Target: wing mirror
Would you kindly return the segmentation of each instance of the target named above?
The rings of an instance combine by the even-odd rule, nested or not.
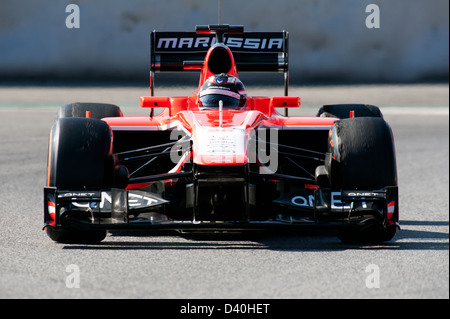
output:
[[[148,96],[144,96],[140,98],[140,106],[143,108],[170,108],[171,105],[169,97],[160,97]]]

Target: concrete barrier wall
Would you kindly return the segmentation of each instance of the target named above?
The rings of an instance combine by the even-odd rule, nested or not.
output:
[[[449,71],[449,0],[222,0],[222,22],[228,24],[243,24],[248,31],[276,31],[287,30],[290,34],[290,69],[292,82],[303,82],[313,80],[378,82],[383,81],[418,81],[426,79],[447,79]],[[182,31],[193,30],[196,24],[212,24],[218,22],[218,0],[131,0],[123,1],[101,0],[0,0],[0,78],[17,77],[114,77],[122,79],[148,79],[149,65],[149,34],[151,30]],[[72,3],[77,4],[80,10],[80,28],[66,28],[66,6]],[[370,4],[376,4],[380,9],[380,27],[369,29],[366,25],[367,14],[366,7]]]

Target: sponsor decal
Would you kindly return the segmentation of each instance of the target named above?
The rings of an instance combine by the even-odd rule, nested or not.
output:
[[[307,196],[295,196],[291,199],[291,203],[296,206],[303,207],[314,207],[314,195],[311,195]]]
[[[344,205],[346,204],[341,201],[341,192],[331,192],[331,209],[334,210],[339,210],[346,209],[344,210],[349,210],[353,207],[350,205]],[[365,204],[364,202],[363,204]]]
[[[360,192],[354,191],[356,192],[342,192],[343,197],[344,196],[353,197],[368,197],[385,198],[386,196],[387,195],[383,192]]]
[[[146,196],[133,193],[129,193],[128,200],[128,202],[130,209],[136,208],[149,207],[161,204],[164,202],[160,200],[153,197]]]
[[[91,197],[95,197],[99,195],[99,193],[97,192],[68,192],[64,193],[59,193],[58,196],[59,199],[76,198],[81,197],[86,198]]]
[[[332,211],[336,211],[351,210],[359,207],[362,208],[367,208],[371,206],[374,200],[385,197],[385,193],[373,192],[341,192],[337,191],[335,192],[331,192],[329,205]],[[301,192],[287,194],[273,202],[300,208],[314,208],[315,195],[314,195],[313,191],[306,190]],[[395,206],[395,202],[388,203],[388,217],[393,215]],[[318,203],[319,206],[323,204]],[[354,199],[353,201],[349,199]]]
[[[216,129],[208,128],[206,129],[202,129],[202,134],[199,134],[198,137],[199,148],[201,155],[245,155],[244,141],[245,139],[245,131],[236,129]]]
[[[241,36],[230,36],[224,38],[224,44],[232,49],[239,49],[245,51],[269,51],[278,52],[284,50],[284,39],[282,33],[267,34],[261,33],[254,34],[245,34]],[[157,33],[155,44],[155,49],[160,51],[165,50],[189,50],[205,51],[216,43],[216,39],[215,36],[208,36],[192,34]]]
[[[90,209],[98,209],[108,211],[112,211],[113,197],[111,192],[101,191],[103,192],[83,192],[79,193],[73,192],[62,193],[58,194],[58,199],[63,200],[70,200],[72,205],[79,208]],[[128,195],[128,206],[129,210],[146,208],[167,203],[167,201],[157,196],[157,195],[139,191],[127,191]]]

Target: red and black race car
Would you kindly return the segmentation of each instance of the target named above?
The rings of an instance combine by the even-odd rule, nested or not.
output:
[[[288,32],[245,32],[242,26],[210,25],[197,27],[195,32],[151,32],[151,49],[150,96],[140,97],[141,107],[150,109],[150,116],[125,117],[118,106],[98,103],[75,103],[62,106],[51,130],[49,143],[47,185],[44,190],[44,227],[51,240],[67,243],[95,243],[104,239],[108,230],[169,230],[191,232],[220,232],[323,227],[336,229],[338,237],[344,242],[375,243],[391,240],[397,231],[399,218],[398,186],[393,134],[377,106],[359,104],[322,106],[315,117],[292,117],[287,114],[288,108],[299,108],[300,97],[288,96]],[[159,97],[153,94],[154,72],[178,72],[195,71],[201,73],[197,93],[191,96]],[[275,97],[249,96],[237,72],[278,72],[285,75],[284,95]],[[165,109],[158,115],[154,115],[154,109]]]

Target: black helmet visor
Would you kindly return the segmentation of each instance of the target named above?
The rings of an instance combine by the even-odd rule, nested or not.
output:
[[[228,107],[235,108],[239,107],[240,101],[239,99],[236,99],[228,96],[215,94],[211,94],[213,95],[206,95],[202,97],[200,97],[201,105],[202,107],[213,108],[218,108],[219,106],[219,102],[222,101],[224,107]]]

